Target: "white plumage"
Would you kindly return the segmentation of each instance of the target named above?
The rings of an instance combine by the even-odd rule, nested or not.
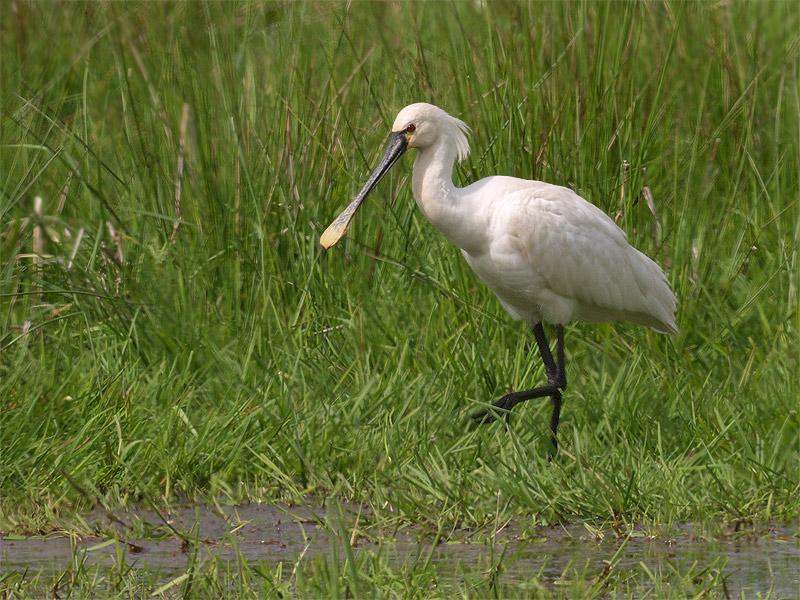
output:
[[[460,250],[470,267],[495,294],[511,317],[531,324],[548,376],[548,385],[504,395],[493,407],[509,410],[518,403],[531,398],[549,396],[553,402],[550,433],[555,446],[563,390],[567,387],[563,343],[563,326],[574,320],[597,322],[623,320],[647,326],[659,332],[678,334],[675,318],[676,300],[662,270],[648,257],[630,245],[625,234],[605,213],[569,189],[537,181],[501,176],[487,177],[461,189],[452,183],[453,163],[468,156],[467,126],[438,107],[423,102],[404,107],[396,117],[385,156],[354,201],[338,216],[319,240],[326,249],[340,240],[363,200],[408,147],[418,149],[413,171],[412,186],[414,199],[426,218]],[[556,325],[557,353],[553,358],[541,321]],[[491,410],[483,410],[473,416],[483,421],[492,419]]]
[[[484,243],[462,251],[466,260],[481,280],[494,291],[507,311],[515,318],[534,324],[541,320],[556,324],[565,324],[573,320],[598,321],[625,320],[651,327],[657,331],[674,334],[678,332],[674,319],[675,299],[661,270],[652,260],[628,244],[625,235],[606,214],[568,189],[544,183],[509,178],[493,177],[463,189],[463,195],[469,194],[474,186],[481,186],[480,193],[502,199],[492,203],[486,213],[487,235]]]
[[[433,105],[419,103],[407,106],[398,115],[392,130],[400,131],[415,122],[415,136],[429,122],[436,133],[427,133],[414,164],[413,191],[416,202],[430,222],[456,245],[477,275],[496,295],[513,318],[527,321],[532,325],[540,321],[564,325],[576,319],[595,322],[625,320],[651,327],[660,332],[676,334],[678,330],[674,316],[676,300],[662,271],[651,259],[628,244],[625,233],[602,211],[569,189],[542,182],[501,176],[487,177],[461,189],[451,183],[454,160],[466,158],[468,151],[464,124]],[[413,137],[408,146],[416,147]]]

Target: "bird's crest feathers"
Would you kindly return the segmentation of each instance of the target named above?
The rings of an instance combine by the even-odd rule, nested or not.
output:
[[[459,162],[464,160],[469,156],[470,149],[467,136],[470,134],[470,127],[463,121],[448,114],[447,117],[451,120],[454,125],[452,135],[455,141],[457,150],[457,157]]]

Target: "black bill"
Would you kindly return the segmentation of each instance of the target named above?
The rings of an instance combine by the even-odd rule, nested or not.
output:
[[[352,202],[341,212],[320,237],[320,244],[326,249],[331,247],[343,237],[353,217],[370,192],[404,153],[409,145],[404,132],[393,132],[390,136],[386,151],[380,163],[374,170],[361,190]]]

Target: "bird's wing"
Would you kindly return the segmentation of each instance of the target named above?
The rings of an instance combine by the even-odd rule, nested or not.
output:
[[[662,331],[677,333],[674,317],[676,301],[663,272],[652,260],[628,244],[625,233],[601,210],[569,189],[544,184],[535,188],[514,192],[505,198],[500,216],[506,236],[499,251],[508,253],[511,247],[530,269],[531,280],[545,286],[555,295],[578,302],[576,318],[599,320],[623,318],[651,326]]]

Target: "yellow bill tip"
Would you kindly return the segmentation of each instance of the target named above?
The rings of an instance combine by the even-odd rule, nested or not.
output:
[[[342,228],[336,223],[332,223],[321,236],[319,241],[320,241],[321,246],[327,250],[338,242],[344,234],[347,228]]]
[[[343,237],[347,230],[349,225],[355,214],[365,197],[365,195],[360,195],[347,207],[342,211],[323,233],[320,239],[320,243],[326,250],[338,242]]]

